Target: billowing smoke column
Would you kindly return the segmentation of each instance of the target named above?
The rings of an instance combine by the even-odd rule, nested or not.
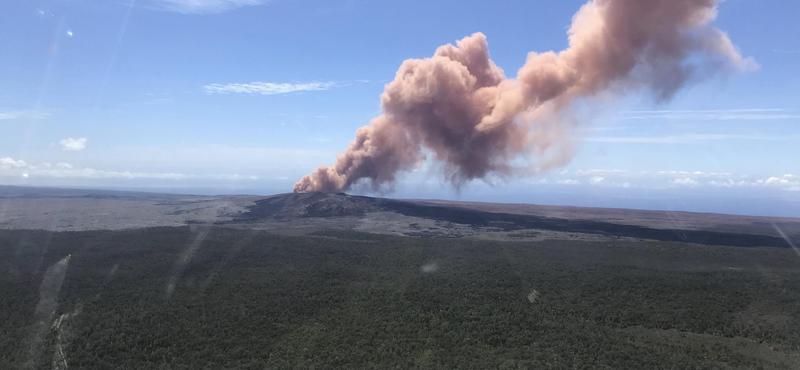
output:
[[[412,170],[430,154],[443,164],[447,180],[456,186],[491,174],[508,175],[514,172],[511,162],[516,159],[540,155],[560,143],[571,141],[567,130],[558,130],[559,125],[569,125],[563,118],[575,101],[604,95],[616,96],[635,89],[650,89],[658,100],[666,100],[687,83],[701,79],[723,69],[745,69],[757,67],[752,59],[744,59],[725,33],[708,25],[717,17],[717,4],[723,0],[593,0],[583,6],[573,18],[569,32],[569,47],[562,52],[530,53],[515,79],[507,79],[502,70],[491,61],[485,35],[478,33],[439,48],[431,58],[406,60],[380,98],[384,113],[356,132],[356,138],[332,167],[321,166],[294,185],[294,192],[334,192],[346,190],[362,179],[375,190],[393,181],[398,172]],[[565,163],[569,160],[570,151],[562,151],[536,166],[540,169]]]

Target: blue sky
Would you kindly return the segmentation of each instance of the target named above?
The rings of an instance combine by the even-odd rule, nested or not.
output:
[[[353,137],[355,130],[380,113],[379,95],[404,59],[429,57],[437,47],[478,31],[487,35],[493,60],[512,77],[530,51],[562,50],[567,46],[566,30],[583,1],[506,1],[490,6],[486,1],[228,0],[53,0],[45,1],[4,1],[0,9],[0,184],[167,190],[203,193],[288,193],[293,183],[320,164],[332,164]],[[745,56],[753,56],[762,68],[756,71],[714,78],[681,91],[671,102],[656,104],[647,93],[635,93],[622,100],[604,103],[582,117],[574,158],[568,165],[538,176],[476,181],[457,192],[442,183],[434,164],[401,177],[390,196],[685,210],[774,215],[800,216],[800,30],[800,3],[789,0],[729,0],[721,4],[715,26],[727,32]]]

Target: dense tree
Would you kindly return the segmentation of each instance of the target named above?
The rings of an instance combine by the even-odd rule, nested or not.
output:
[[[540,242],[491,242],[467,239],[438,239],[383,236],[345,232],[327,232],[303,237],[284,237],[259,231],[197,227],[68,233],[33,231],[1,231],[0,240],[0,368],[53,368],[62,355],[72,369],[180,369],[363,368],[387,369],[492,368],[797,368],[800,364],[800,261],[791,249],[706,246],[678,243],[617,241],[609,242],[550,241]],[[57,306],[42,338],[42,351],[31,351],[37,317],[49,267],[69,257],[60,289],[56,292]]]

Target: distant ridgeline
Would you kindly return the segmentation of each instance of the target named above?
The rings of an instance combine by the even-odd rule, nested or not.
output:
[[[324,217],[361,216],[369,212],[380,211],[390,211],[410,216],[462,224],[496,228],[508,231],[527,229],[534,229],[647,239],[663,241],[675,241],[700,244],[745,247],[756,247],[760,246],[790,248],[791,244],[784,238],[771,235],[750,234],[699,230],[677,229],[661,229],[591,220],[569,219],[482,211],[462,208],[454,205],[435,204],[340,194],[308,193],[299,193],[274,196],[259,201],[236,221],[253,220],[263,218]]]

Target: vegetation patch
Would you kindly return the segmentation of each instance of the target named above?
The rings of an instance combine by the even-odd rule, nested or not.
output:
[[[84,232],[0,231],[0,368],[51,368],[53,361],[78,369],[254,369],[277,368],[419,369],[560,368],[680,368],[797,369],[800,345],[800,275],[794,250],[778,248],[741,248],[661,242],[604,241],[495,242],[467,239],[414,238],[335,231],[296,237],[218,227],[193,227]],[[46,318],[54,321],[35,339],[43,315],[36,313],[47,271],[68,257],[60,289],[46,298],[56,307]],[[31,356],[30,343],[38,343],[42,356]]]

